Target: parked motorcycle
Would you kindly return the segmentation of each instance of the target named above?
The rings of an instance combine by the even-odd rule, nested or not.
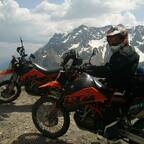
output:
[[[144,97],[139,97],[142,95],[137,95],[137,97],[133,97],[131,102],[124,97],[122,92],[115,89],[111,87],[106,87],[105,80],[99,80],[91,76],[83,71],[82,59],[78,55],[75,51],[71,51],[63,55],[63,60],[62,64],[63,70],[61,70],[56,80],[48,83],[40,87],[55,88],[55,91],[52,90],[49,95],[43,96],[33,105],[32,112],[32,118],[35,125],[38,130],[44,135],[50,138],[56,138],[61,136],[65,134],[69,128],[70,122],[70,113],[73,112],[74,116],[73,117],[77,125],[81,129],[86,130],[94,133],[98,133],[103,136],[109,139],[118,139],[123,137],[120,130],[128,130],[137,129],[141,134],[144,133],[144,118],[143,120],[144,112]],[[132,120],[136,118],[138,119],[133,125]],[[109,125],[117,123],[112,129]],[[71,58],[71,64],[69,67],[67,64]],[[128,93],[132,95],[132,91]],[[142,124],[142,126],[139,125]]]
[[[24,86],[27,93],[33,95],[40,95],[42,94],[42,90],[39,89],[39,86],[49,81],[51,81],[55,79],[59,72],[59,69],[58,69],[51,71],[44,68],[33,62],[32,62],[35,57],[35,56],[31,54],[28,59],[24,47],[22,39],[21,42],[21,46],[17,48],[17,51],[19,55],[19,57],[12,56],[12,59],[10,63],[11,68],[9,69],[0,71],[0,76],[4,76],[11,75],[9,79],[9,80],[2,81],[0,84],[0,103],[7,103],[15,100],[20,95],[21,91],[21,87]]]

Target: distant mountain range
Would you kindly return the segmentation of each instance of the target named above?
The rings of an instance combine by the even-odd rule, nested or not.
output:
[[[76,49],[84,59],[88,59],[92,52],[93,48],[97,48],[98,52],[98,53],[95,59],[95,63],[97,64],[101,64],[106,62],[110,54],[110,50],[109,50],[105,35],[107,30],[112,26],[110,25],[102,27],[89,27],[85,25],[81,25],[70,32],[64,33],[55,33],[53,36],[46,45],[35,52],[36,58],[37,56],[36,62],[45,67],[47,67],[50,69],[52,69],[59,66],[60,61],[60,57],[64,51],[72,49]],[[139,26],[132,27],[128,27],[130,44],[135,47],[136,51],[139,53],[140,57],[140,62],[144,61],[144,26],[142,25],[137,25]]]

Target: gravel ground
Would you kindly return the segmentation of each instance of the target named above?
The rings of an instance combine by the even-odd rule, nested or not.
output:
[[[63,136],[58,139],[54,140],[52,140],[42,136],[37,130],[34,125],[32,121],[31,113],[31,109],[32,105],[38,98],[33,96],[27,95],[24,91],[19,98],[12,103],[8,104],[0,104],[0,144],[114,144],[114,142],[107,141],[106,139],[95,134],[85,131],[83,131],[77,128],[72,118],[71,121],[70,127],[67,133]],[[118,141],[120,142],[115,142],[115,144],[124,144],[124,142]]]

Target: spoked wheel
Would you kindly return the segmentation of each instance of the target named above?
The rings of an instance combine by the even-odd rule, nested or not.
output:
[[[38,130],[44,135],[50,138],[56,138],[61,136],[65,134],[67,131],[69,127],[70,121],[69,113],[65,111],[61,108],[56,108],[55,104],[55,100],[51,98],[41,98],[33,105],[32,112],[32,118],[35,125]]]
[[[4,81],[0,83],[0,103],[8,103],[15,100],[20,95],[21,91],[19,86],[15,83],[13,87],[11,89],[10,82],[9,80],[6,81]]]

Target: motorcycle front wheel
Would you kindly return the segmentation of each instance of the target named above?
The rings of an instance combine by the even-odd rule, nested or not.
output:
[[[7,80],[0,83],[0,103],[8,103],[13,101],[16,100],[19,95],[20,95],[21,91],[21,90],[17,83],[14,83],[14,85],[12,89],[10,89],[10,87],[11,81],[9,80]]]
[[[55,106],[55,102],[57,102],[52,98],[41,98],[33,105],[32,110],[32,118],[34,123],[36,127],[43,135],[48,137],[49,138],[56,138],[61,136],[65,134],[67,131],[69,127],[70,121],[69,113],[67,112],[62,108],[58,108]]]

